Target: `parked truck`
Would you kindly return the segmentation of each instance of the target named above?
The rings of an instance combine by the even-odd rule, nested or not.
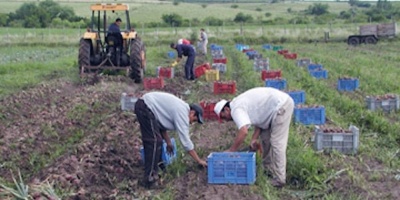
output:
[[[376,44],[380,38],[388,37],[394,37],[396,34],[396,26],[397,26],[395,22],[391,23],[377,24],[366,25],[363,25],[359,27],[359,35],[350,35],[347,40],[348,45],[358,45],[363,43],[368,44]]]

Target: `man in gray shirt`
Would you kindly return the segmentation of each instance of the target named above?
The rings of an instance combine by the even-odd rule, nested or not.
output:
[[[195,150],[189,134],[189,128],[190,124],[196,121],[201,124],[203,123],[203,110],[198,104],[188,104],[179,98],[171,94],[163,92],[151,92],[142,96],[135,104],[135,113],[139,122],[140,126],[145,157],[144,155],[145,171],[144,178],[142,185],[149,188],[158,180],[158,164],[162,162],[161,153],[163,139],[166,141],[168,153],[173,153],[174,149],[169,136],[166,130],[175,130],[178,134],[180,140],[184,149],[188,152],[190,156],[202,166],[207,166],[206,161],[200,159]]]

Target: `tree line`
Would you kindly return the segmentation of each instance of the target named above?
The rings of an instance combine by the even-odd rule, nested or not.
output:
[[[187,19],[176,13],[164,14],[159,22],[152,22],[141,24],[149,28],[156,27],[172,27],[205,26],[214,26],[231,25],[247,23],[254,23],[267,25],[284,24],[308,24],[345,23],[386,22],[400,18],[400,8],[392,5],[392,3],[386,0],[379,0],[374,4],[365,2],[361,2],[357,0],[351,0],[348,2],[351,6],[350,10],[342,11],[339,15],[329,12],[329,4],[315,3],[304,10],[300,11],[293,11],[290,7],[287,10],[291,17],[287,18],[278,17],[272,18],[272,14],[267,12],[262,15],[255,18],[251,15],[240,12],[232,19],[221,19],[209,16],[202,20],[197,18]],[[83,27],[88,27],[90,22],[89,18],[77,16],[72,8],[65,6],[61,6],[57,3],[51,0],[42,1],[37,5],[33,2],[24,4],[14,12],[7,14],[0,14],[0,26],[34,28],[57,27],[68,27],[72,28]],[[240,5],[236,4],[232,4],[231,9],[237,9]],[[254,11],[262,12],[264,7],[260,6]],[[140,25],[133,22],[132,26],[136,27]],[[201,6],[206,10],[207,3]],[[179,1],[173,5],[179,6]]]

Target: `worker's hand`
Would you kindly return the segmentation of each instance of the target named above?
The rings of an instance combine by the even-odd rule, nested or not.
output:
[[[175,67],[178,63],[179,62],[175,61],[170,65],[173,67]]]
[[[169,156],[173,156],[174,154],[174,145],[173,147],[172,143],[167,143],[166,149]]]
[[[207,162],[203,160],[201,160],[197,163],[200,165],[204,167],[207,167]]]
[[[259,150],[258,149],[260,144],[259,144],[257,140],[251,140],[250,146],[250,150],[253,151]]]

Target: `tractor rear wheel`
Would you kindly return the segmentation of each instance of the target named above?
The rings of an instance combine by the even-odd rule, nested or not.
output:
[[[87,70],[82,71],[82,66],[90,66],[90,49],[91,49],[90,45],[91,45],[89,40],[86,40],[82,38],[80,40],[79,51],[78,60],[79,70],[79,74],[89,71]]]
[[[145,53],[145,47],[142,41],[138,38],[131,40],[130,49],[130,60],[131,72],[130,76],[134,81],[136,83],[141,83],[144,75],[144,69],[146,64]]]

